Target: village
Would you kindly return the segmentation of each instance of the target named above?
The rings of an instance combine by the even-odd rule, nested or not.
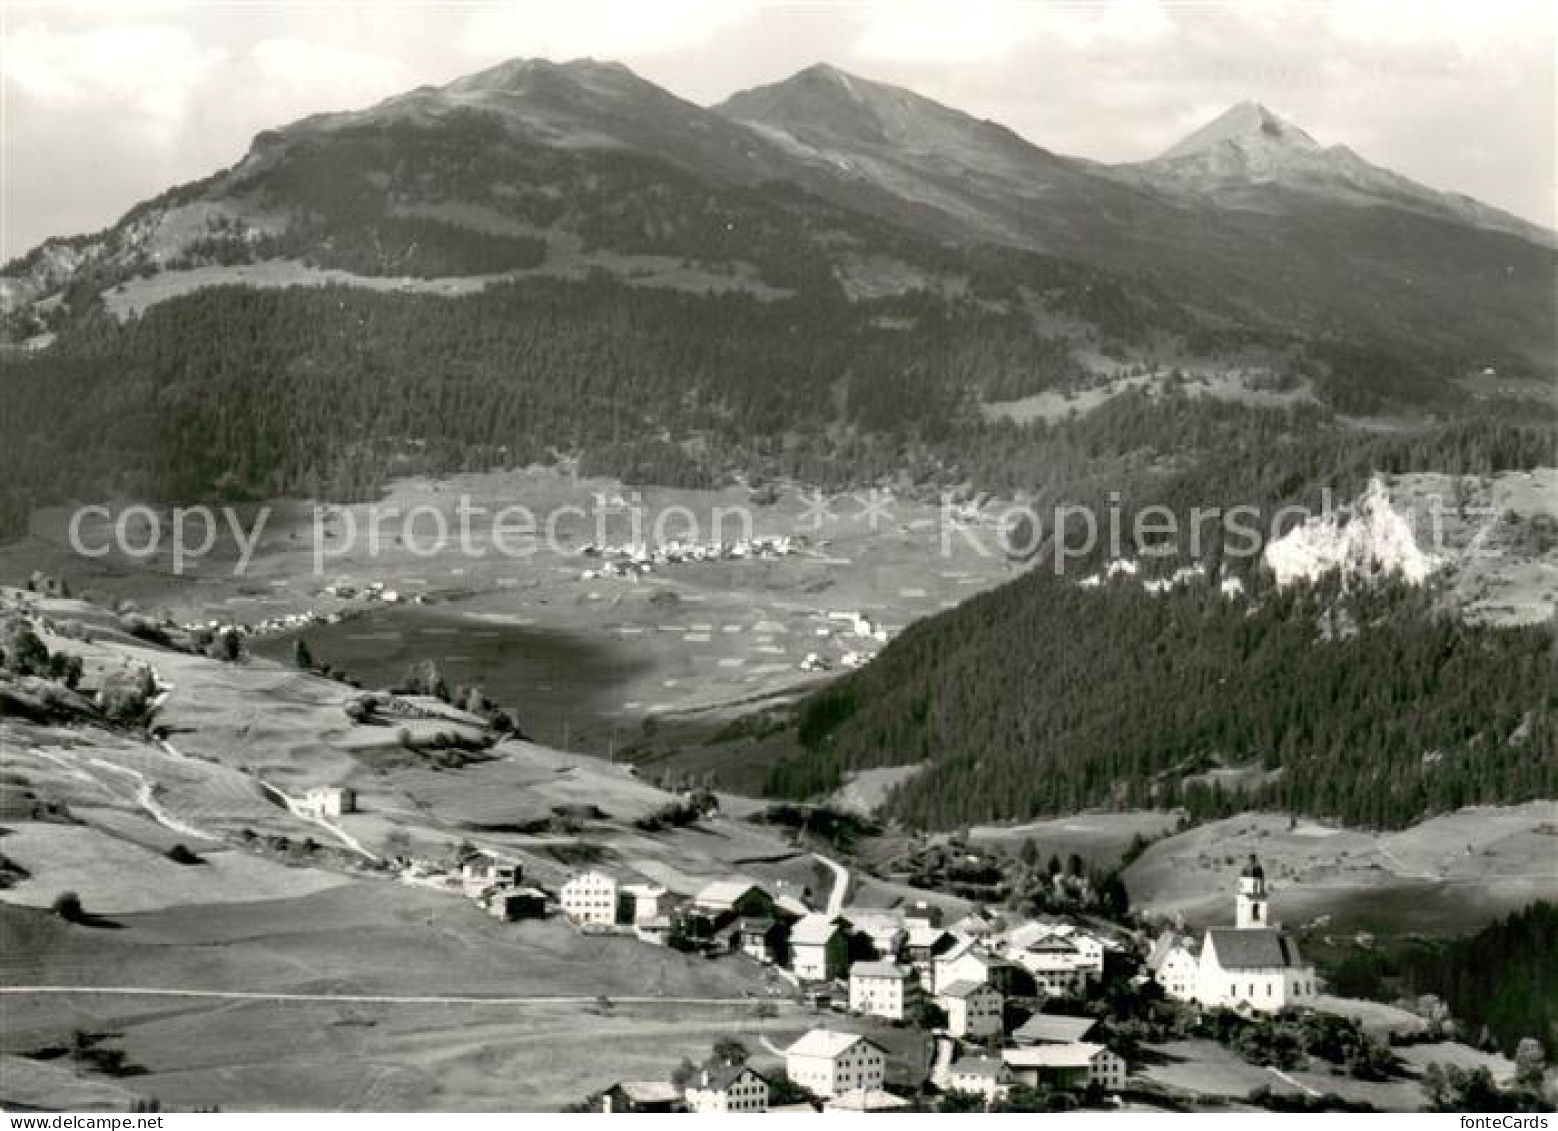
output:
[[[779,995],[813,1013],[818,1022],[781,1048],[762,1037],[762,1050],[776,1068],[759,1069],[751,1050],[734,1038],[720,1042],[704,1064],[668,1065],[665,1079],[620,1080],[589,1096],[578,1110],[630,1113],[880,1112],[918,1110],[1069,1110],[1079,1107],[1121,1108],[1154,1089],[1134,1076],[1129,1054],[1138,1047],[1129,1013],[1158,1002],[1192,1011],[1227,1010],[1250,1020],[1316,1006],[1321,990],[1314,968],[1300,957],[1295,940],[1273,921],[1263,867],[1252,856],[1231,883],[1232,926],[1208,928],[1199,938],[1168,928],[1153,936],[1093,916],[1026,916],[978,907],[952,919],[932,897],[888,909],[845,906],[849,874],[839,865],[835,890],[818,900],[807,890],[735,877],[711,881],[688,897],[603,866],[574,871],[554,892],[527,881],[522,864],[485,851],[469,851],[454,868],[407,861],[405,880],[457,890],[496,920],[513,922],[559,915],[582,934],[617,935],[715,960],[748,963],[768,976],[768,1004],[754,991],[759,1015],[773,1016]],[[324,813],[351,811],[351,792],[325,789],[309,799]]]

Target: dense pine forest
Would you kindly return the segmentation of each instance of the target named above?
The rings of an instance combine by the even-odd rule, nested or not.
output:
[[[1279,808],[1371,827],[1394,827],[1464,805],[1504,803],[1558,795],[1558,677],[1552,628],[1497,629],[1473,626],[1434,612],[1431,594],[1398,585],[1344,592],[1335,582],[1276,591],[1252,576],[1250,599],[1228,599],[1207,583],[1152,595],[1130,578],[1091,591],[1041,569],[946,614],[911,626],[874,662],[803,701],[790,737],[796,749],[768,775],[771,793],[800,799],[837,788],[847,770],[924,762],[928,767],[893,793],[887,812],[912,824],[941,828],[1107,805],[1184,805],[1198,818],[1254,806]],[[1188,779],[1217,766],[1252,766],[1271,771],[1252,792],[1235,796]]]
[[[1543,1044],[1549,1057],[1558,1055],[1558,906],[1548,902],[1537,902],[1464,938],[1440,940],[1409,940],[1397,947],[1353,953],[1327,974],[1336,993],[1387,1000],[1406,995],[1434,994],[1447,1004],[1452,1016],[1468,1027],[1468,1036],[1475,1039],[1484,1027],[1503,1053],[1514,1057],[1522,1039],[1533,1038]]]
[[[177,502],[301,495],[344,501],[372,497],[396,474],[437,474],[578,458],[583,470],[638,482],[699,486],[743,476],[786,476],[829,489],[881,482],[916,491],[954,485],[1086,502],[1108,490],[1146,499],[1197,463],[1244,494],[1252,479],[1270,474],[1272,493],[1354,457],[1358,434],[1339,428],[1325,406],[1256,409],[1181,392],[1129,394],[1072,421],[1020,425],[985,421],[979,403],[1075,386],[1080,374],[1068,340],[1040,332],[1018,299],[996,300],[1012,282],[991,267],[980,290],[965,296],[908,295],[850,302],[826,288],[766,301],[745,294],[699,295],[637,287],[603,276],[577,283],[541,280],[503,284],[457,299],[340,287],[269,290],[217,287],[159,305],[121,325],[98,307],[69,323],[50,350],[6,357],[7,412],[0,417],[0,532],[17,533],[30,506],[113,495]],[[1181,324],[1182,311],[1097,281],[1093,274],[1053,264],[1056,301],[1073,304],[1093,322],[1134,326],[1140,352]],[[1447,435],[1472,464],[1495,466],[1527,459],[1533,446],[1551,450],[1551,432],[1471,425]],[[1296,373],[1333,371],[1315,354],[1288,345],[1277,356]],[[1419,433],[1419,451],[1437,467],[1447,433]]]

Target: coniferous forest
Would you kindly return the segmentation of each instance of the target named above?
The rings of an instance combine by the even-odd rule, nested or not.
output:
[[[1466,805],[1508,803],[1558,795],[1558,671],[1551,625],[1498,629],[1471,625],[1434,611],[1430,594],[1397,584],[1345,591],[1335,582],[1277,591],[1254,577],[1249,598],[1228,598],[1204,582],[1153,595],[1129,578],[1090,591],[1040,569],[943,615],[911,626],[873,663],[803,700],[787,738],[794,747],[768,774],[770,792],[799,799],[837,789],[847,770],[924,762],[927,767],[893,792],[887,811],[911,824],[942,828],[1099,806],[1183,805],[1195,817],[1214,817],[1249,807],[1271,807],[1372,827],[1393,827]],[[1194,779],[1205,770],[1252,765],[1269,771],[1250,792],[1231,795]]]

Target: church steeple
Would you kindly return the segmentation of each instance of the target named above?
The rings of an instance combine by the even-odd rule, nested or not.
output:
[[[1236,899],[1236,927],[1241,929],[1270,927],[1268,898],[1264,872],[1255,855],[1251,854],[1246,865],[1240,874]]]

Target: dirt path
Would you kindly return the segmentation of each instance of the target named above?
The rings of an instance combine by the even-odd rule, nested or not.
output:
[[[835,882],[824,912],[831,917],[836,917],[842,913],[850,882],[850,873],[843,865],[818,853],[813,853],[813,857],[832,870],[835,876]]]

